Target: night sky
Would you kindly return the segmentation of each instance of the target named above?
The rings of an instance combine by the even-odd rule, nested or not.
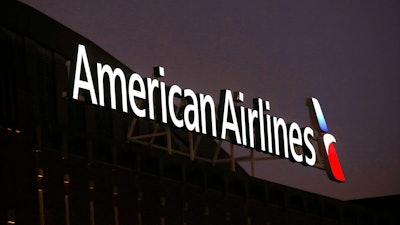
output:
[[[220,90],[227,89],[244,92],[245,106],[252,107],[252,99],[258,97],[270,102],[270,115],[281,117],[288,122],[296,122],[302,126],[309,126],[308,110],[304,103],[307,98],[312,97],[319,99],[330,131],[337,139],[336,148],[347,182],[339,183],[331,181],[323,170],[303,166],[284,159],[256,162],[256,176],[274,182],[338,199],[345,200],[400,194],[400,149],[398,144],[400,133],[400,0],[329,1],[311,0],[298,1],[292,0],[222,1],[133,1],[120,0],[112,1],[44,0],[40,1],[23,0],[28,4],[84,36],[95,43],[143,77],[151,76],[153,67],[159,65],[165,68],[164,81],[168,84],[176,84],[183,88],[188,88],[200,93],[209,94],[218,102]],[[236,148],[235,154],[249,153],[247,149]],[[249,164],[242,164],[247,169]]]

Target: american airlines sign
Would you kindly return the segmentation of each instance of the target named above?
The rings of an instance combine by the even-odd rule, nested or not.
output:
[[[90,66],[85,45],[79,45],[75,65],[75,72],[71,77],[72,99],[78,99],[83,92],[90,98],[91,104],[106,107],[105,101],[111,103],[107,107],[127,113],[139,118],[145,118],[184,129],[188,131],[207,135],[239,145],[309,166],[314,166],[317,161],[317,151],[312,142],[317,140],[319,153],[324,157],[324,164],[329,176],[332,180],[341,182],[345,180],[334,145],[336,141],[333,135],[329,134],[327,126],[319,101],[315,98],[306,99],[309,108],[312,121],[312,127],[300,127],[296,122],[288,123],[281,117],[269,115],[270,105],[269,101],[258,98],[253,99],[253,108],[248,108],[235,104],[244,101],[244,94],[240,92],[234,93],[229,89],[222,90],[217,109],[213,98],[209,95],[182,88],[176,85],[167,85],[163,82],[152,78],[144,78],[135,72],[128,76],[119,68],[113,68],[106,64],[96,63],[96,76],[92,76],[93,70]],[[187,103],[181,113],[175,114],[174,98],[184,98]],[[165,76],[164,67],[156,67],[157,76]],[[106,75],[109,82],[109,87],[104,88]],[[117,94],[116,87],[120,90]]]

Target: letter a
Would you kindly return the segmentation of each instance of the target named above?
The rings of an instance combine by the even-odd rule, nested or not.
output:
[[[93,82],[89,65],[86,50],[84,45],[78,45],[78,49],[76,65],[74,82],[73,91],[73,99],[74,99],[78,100],[79,90],[80,89],[84,89],[89,91],[92,103],[93,104],[98,105],[97,100]],[[81,70],[82,62],[83,60],[84,68],[86,75],[87,81],[81,80],[80,81],[81,74]]]

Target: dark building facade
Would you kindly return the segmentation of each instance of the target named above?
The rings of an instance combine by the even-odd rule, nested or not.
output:
[[[0,204],[0,224],[72,224],[109,225],[130,224],[139,225],[158,224],[162,225],[175,224],[235,224],[240,225],[311,224],[399,224],[399,216],[394,212],[383,211],[355,202],[346,202],[287,187],[250,176],[222,150],[214,139],[176,129],[150,120],[134,118],[128,114],[84,103],[84,97],[79,101],[71,99],[68,94],[68,77],[78,44],[85,44],[95,62],[105,62],[128,72],[132,71],[93,43],[31,8],[16,1],[0,3],[0,80],[0,177],[1,181]]]

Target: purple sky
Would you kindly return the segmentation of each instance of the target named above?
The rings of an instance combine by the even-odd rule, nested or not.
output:
[[[220,89],[238,90],[244,93],[246,106],[251,106],[253,98],[258,97],[270,101],[271,107],[269,114],[284,118],[288,122],[294,121],[303,126],[309,126],[308,111],[304,103],[306,98],[313,96],[319,99],[331,133],[337,138],[336,147],[347,181],[342,184],[330,181],[324,171],[295,164],[283,159],[256,163],[256,176],[271,181],[308,191],[344,200],[400,194],[400,149],[396,143],[400,136],[400,0],[331,1],[309,0],[301,1],[289,0],[225,1],[202,0],[195,3],[186,1],[128,1],[124,0],[108,1],[98,1],[22,0],[91,40],[143,77],[151,76],[153,66],[160,65],[165,66],[166,76],[162,79],[168,84],[177,84],[182,87],[213,96],[218,101]],[[238,153],[248,150],[237,148]]]

